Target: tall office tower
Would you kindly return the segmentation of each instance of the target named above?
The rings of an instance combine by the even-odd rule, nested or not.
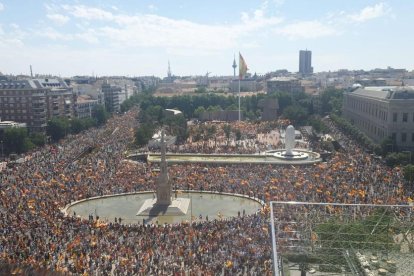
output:
[[[300,50],[299,55],[299,73],[303,75],[308,75],[313,73],[313,68],[311,62],[311,60],[312,52],[307,50]]]

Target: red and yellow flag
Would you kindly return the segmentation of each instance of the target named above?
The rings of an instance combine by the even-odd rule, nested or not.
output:
[[[240,53],[239,54],[239,78],[242,79],[243,79],[247,72],[248,68],[246,63],[244,59]]]

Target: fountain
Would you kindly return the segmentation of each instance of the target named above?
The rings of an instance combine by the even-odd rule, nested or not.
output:
[[[312,152],[304,149],[296,149],[294,148],[295,144],[295,128],[291,125],[290,125],[286,128],[285,135],[285,149],[279,150],[275,150],[267,151],[266,154],[268,156],[273,156],[279,159],[281,159],[287,161],[298,161],[307,160],[312,156],[316,154]]]
[[[61,211],[66,215],[75,214],[84,219],[90,218],[91,214],[98,216],[105,222],[116,222],[126,224],[166,223],[171,224],[192,222],[195,218],[198,221],[205,221],[217,219],[223,219],[240,216],[241,212],[244,215],[250,215],[259,211],[265,203],[261,200],[247,195],[221,192],[216,191],[172,190],[172,184],[168,175],[167,160],[164,138],[164,132],[162,132],[161,142],[160,167],[160,172],[156,182],[156,190],[106,195],[82,199],[71,203],[65,206]]]

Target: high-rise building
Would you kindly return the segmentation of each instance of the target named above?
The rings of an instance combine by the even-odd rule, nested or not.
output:
[[[299,73],[303,75],[308,75],[313,73],[312,60],[312,52],[307,50],[300,50],[299,55]]]
[[[118,86],[109,84],[107,80],[102,84],[102,92],[104,96],[105,107],[108,112],[112,113],[119,112],[120,110],[120,105],[122,101],[121,100],[122,88]]]

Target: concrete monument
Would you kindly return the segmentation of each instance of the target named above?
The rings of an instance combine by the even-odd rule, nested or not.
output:
[[[166,158],[166,148],[164,138],[164,130],[162,130],[161,137],[161,154],[160,173],[156,181],[156,199],[147,199],[138,211],[137,216],[147,216],[151,217],[160,216],[175,216],[184,215],[187,213],[190,202],[190,198],[172,198],[172,184],[169,178],[168,173]]]

